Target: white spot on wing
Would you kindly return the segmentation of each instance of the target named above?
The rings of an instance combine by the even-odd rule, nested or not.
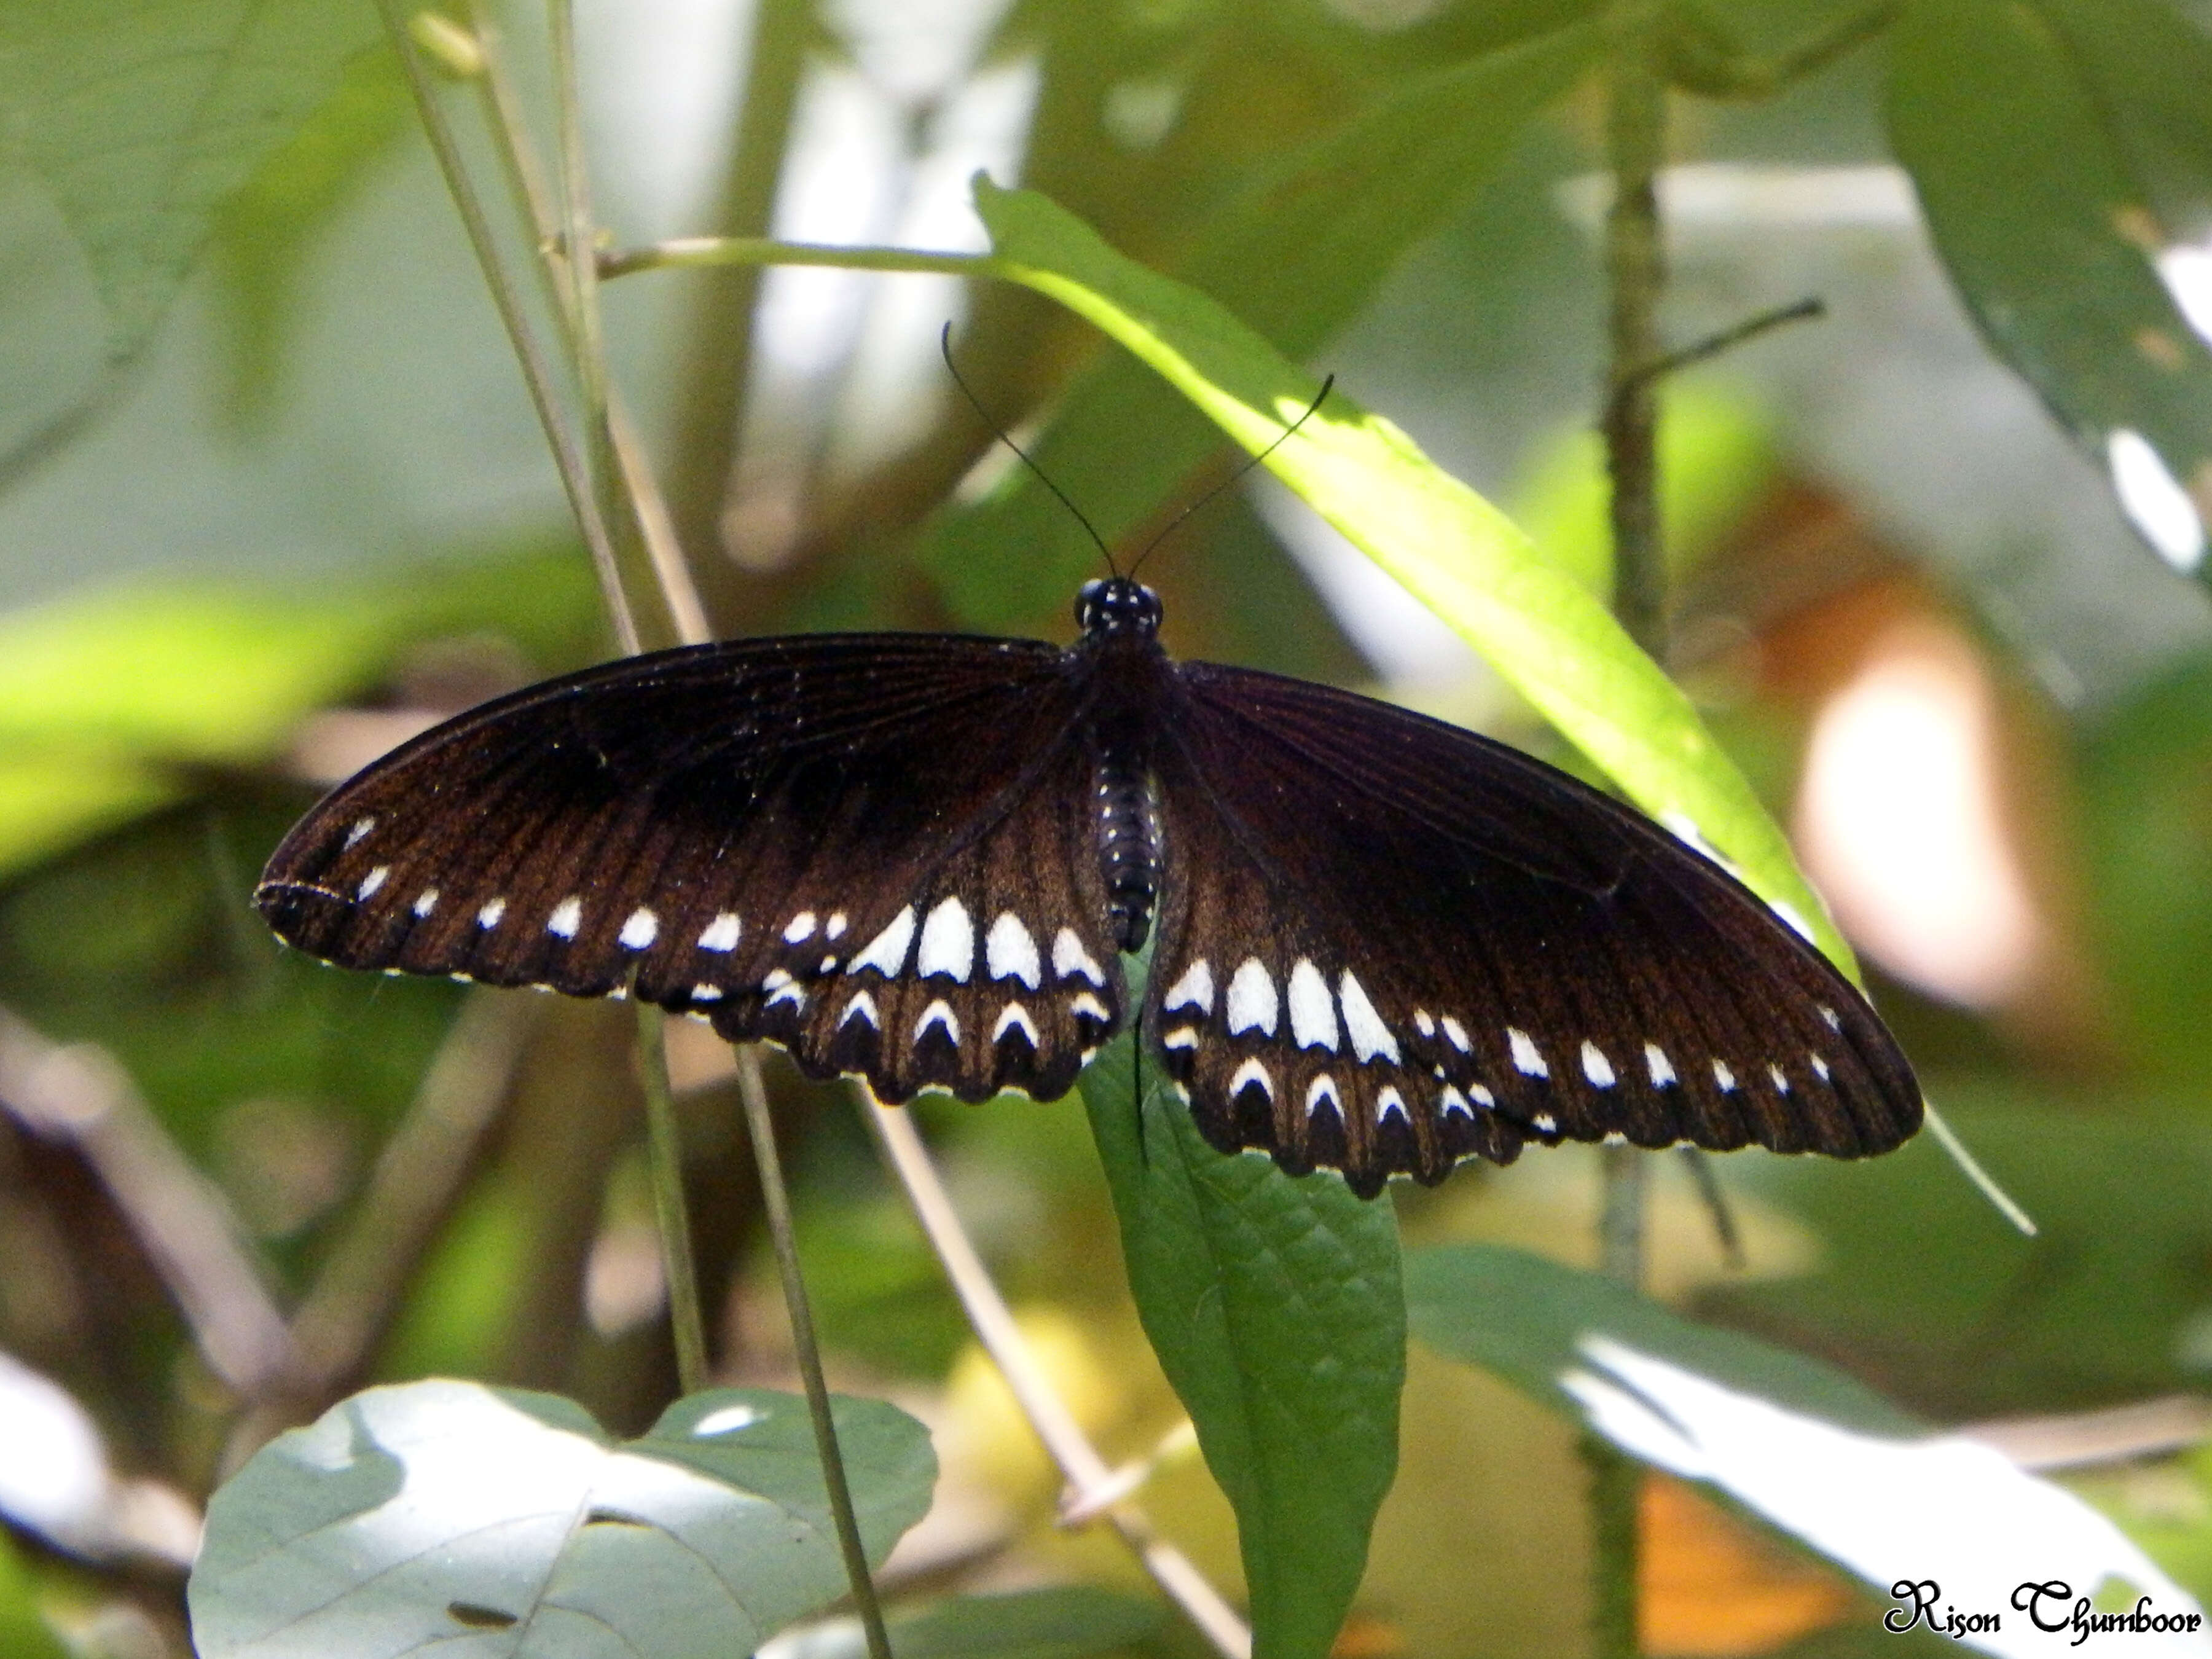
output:
[[[915,1041],[918,1045],[932,1024],[941,1026],[952,1043],[957,1046],[960,1040],[960,1030],[957,1020],[947,1002],[939,998],[927,1005],[918,1019],[915,1030]]]
[[[1711,1065],[1716,1082],[1722,1092],[1731,1092],[1736,1088],[1736,1079],[1731,1069],[1724,1061],[1715,1060]]]
[[[1163,1004],[1164,1012],[1172,1012],[1183,1007],[1195,1007],[1203,1013],[1210,1014],[1213,1006],[1215,989],[1208,960],[1202,957],[1194,960],[1167,993]]]
[[[1507,1032],[1512,1061],[1517,1070],[1528,1077],[1549,1078],[1547,1064],[1528,1036],[1517,1028],[1509,1028]]]
[[[547,931],[566,939],[573,939],[580,928],[581,919],[581,904],[580,896],[571,896],[560,902],[552,912],[547,922]]]
[[[1788,1095],[1790,1091],[1790,1085],[1786,1075],[1778,1065],[1770,1064],[1767,1067],[1771,1082],[1778,1094]]]
[[[1646,1042],[1644,1051],[1650,1079],[1653,1087],[1664,1087],[1677,1082],[1677,1076],[1668,1057],[1656,1043]]]
[[[412,908],[414,915],[419,918],[427,917],[433,913],[440,897],[440,890],[434,886],[424,890],[418,896]]]
[[[1601,1088],[1610,1088],[1616,1083],[1616,1075],[1608,1058],[1591,1042],[1585,1039],[1581,1048],[1580,1059],[1585,1076],[1593,1085]]]
[[[1831,1080],[1831,1070],[1825,1060],[1816,1054],[1808,1056],[1811,1066],[1816,1076],[1824,1083]]]
[[[1071,1015],[1079,1016],[1089,1015],[1103,1023],[1110,1021],[1110,1014],[1103,1004],[1091,993],[1086,991],[1079,994],[1071,999],[1068,1006]]]
[[[1062,927],[1055,936],[1053,950],[1053,965],[1055,974],[1062,979],[1079,976],[1088,979],[1094,986],[1103,988],[1107,982],[1104,974],[1073,929]]]
[[[700,949],[726,953],[733,950],[738,942],[741,930],[739,917],[734,913],[724,911],[718,914],[702,933],[697,942]]]
[[[816,930],[817,918],[812,910],[800,911],[792,918],[783,931],[782,937],[787,944],[799,944],[811,937]]]
[[[1435,1036],[1437,1029],[1434,1019],[1425,1009],[1417,1008],[1414,1013],[1415,1026],[1425,1038],[1431,1038]]]
[[[1833,1030],[1840,1031],[1840,1020],[1836,1010],[1824,1005],[1820,1006],[1818,1011],[1824,1021]]]
[[[1163,1047],[1170,1049],[1186,1050],[1196,1049],[1199,1041],[1199,1034],[1194,1027],[1182,1026],[1167,1031],[1161,1039]]]
[[[1247,958],[1237,969],[1228,988],[1225,1009],[1227,1029],[1231,1036],[1255,1029],[1272,1037],[1276,1033],[1279,1008],[1278,994],[1272,978],[1256,958]]]
[[[1448,1085],[1441,1092],[1439,1098],[1443,1112],[1448,1115],[1455,1114],[1472,1119],[1473,1114],[1467,1097],[1457,1087]]]
[[[975,931],[963,904],[957,897],[946,897],[932,909],[922,927],[916,971],[921,977],[943,975],[965,983],[972,970],[975,951]]]
[[[710,1002],[721,1000],[725,993],[720,987],[707,982],[699,982],[693,985],[690,995],[693,1002]]]
[[[887,977],[896,977],[902,970],[915,930],[915,915],[912,906],[904,907],[870,945],[854,958],[845,971],[849,975],[870,967]]]
[[[1395,1064],[1402,1063],[1398,1045],[1353,974],[1348,969],[1340,978],[1340,994],[1345,1026],[1355,1054],[1362,1060],[1370,1062],[1381,1056]]]
[[[1447,1037],[1455,1048],[1462,1053],[1472,1053],[1471,1042],[1464,1028],[1457,1019],[1447,1015],[1442,1020],[1441,1024]]]
[[[834,942],[843,935],[848,925],[848,920],[844,912],[833,912],[825,925],[824,937]]]
[[[1540,1112],[1533,1115],[1532,1121],[1534,1127],[1541,1133],[1547,1135],[1555,1135],[1558,1132],[1557,1120],[1549,1113]]]
[[[871,994],[865,989],[854,994],[848,1001],[838,1021],[839,1030],[856,1018],[863,1019],[872,1029],[880,1030],[880,1019]]]
[[[1247,1085],[1256,1085],[1271,1103],[1274,1096],[1272,1078],[1265,1066],[1256,1059],[1247,1059],[1232,1076],[1229,1086],[1229,1094],[1232,1100]]]
[[[798,984],[787,971],[778,969],[770,971],[762,981],[763,988],[769,993],[763,1006],[763,1009],[773,1007],[781,1002],[789,1002],[795,1010],[803,1008],[807,994],[805,988]]]
[[[1475,1103],[1486,1109],[1493,1109],[1496,1103],[1494,1094],[1486,1086],[1478,1083],[1469,1085],[1468,1091]]]
[[[650,946],[657,937],[659,927],[657,916],[649,908],[640,907],[626,919],[618,936],[618,944],[632,951],[643,950]]]
[[[1309,959],[1300,958],[1294,966],[1289,982],[1288,997],[1293,1040],[1302,1048],[1322,1048],[1334,1053],[1339,1045],[1339,1030],[1334,1001],[1318,969]]]
[[[367,816],[356,821],[349,829],[346,836],[341,850],[349,850],[363,839],[374,829],[377,820],[374,816]]]
[[[995,1023],[992,1034],[994,1046],[1011,1030],[1018,1030],[1024,1036],[1033,1052],[1041,1051],[1042,1045],[1037,1030],[1023,1005],[1018,1002],[1009,1002]]]
[[[1016,979],[1033,991],[1042,985],[1042,963],[1036,944],[1024,923],[1011,912],[1002,912],[994,919],[986,939],[987,969],[993,979]]]
[[[1341,1102],[1332,1076],[1324,1073],[1316,1076],[1310,1085],[1305,1097],[1305,1107],[1309,1117],[1313,1116],[1325,1100],[1341,1116],[1342,1111]]]
[[[384,884],[390,874],[390,866],[380,865],[373,868],[360,882],[356,893],[356,899],[364,901],[374,895]]]
[[[1395,1087],[1387,1086],[1380,1091],[1376,1097],[1378,1122],[1387,1121],[1395,1115],[1403,1122],[1410,1122],[1402,1096]]]
[[[477,921],[480,928],[488,929],[496,927],[505,914],[507,902],[504,897],[495,896],[485,903],[477,912]]]

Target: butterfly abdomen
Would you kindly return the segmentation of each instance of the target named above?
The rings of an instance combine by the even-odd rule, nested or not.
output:
[[[1101,872],[1106,890],[1112,929],[1118,949],[1127,953],[1141,949],[1148,935],[1162,874],[1162,842],[1158,810],[1150,792],[1148,757],[1133,729],[1107,729],[1100,735],[1093,792],[1097,818]]]

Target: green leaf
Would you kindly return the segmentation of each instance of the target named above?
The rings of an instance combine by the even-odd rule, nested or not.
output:
[[[1413,1334],[1439,1353],[1491,1370],[1541,1402],[1575,1413],[1581,1405],[1560,1381],[1581,1364],[1580,1344],[1592,1333],[1604,1334],[1643,1352],[1666,1355],[1711,1378],[1774,1402],[1881,1434],[1920,1432],[1922,1425],[1851,1378],[1828,1366],[1729,1331],[1693,1323],[1599,1275],[1571,1268],[1523,1251],[1500,1246],[1468,1244],[1435,1247],[1413,1252],[1406,1261],[1407,1303]]]
[[[572,1401],[437,1380],[364,1392],[263,1449],[210,1500],[206,1540],[187,1589],[196,1647],[208,1659],[246,1656],[379,1659],[471,1639],[488,1652],[523,1655],[629,1654],[635,1659],[702,1659],[750,1651],[781,1626],[832,1601],[847,1589],[803,1400],[763,1390],[715,1390],[679,1400],[641,1439],[615,1443]],[[927,1509],[936,1469],[925,1429],[887,1403],[847,1399],[834,1407],[864,1540],[875,1563]]]
[[[2037,9],[2063,31],[2134,170],[2157,198],[2169,196],[2175,208],[2194,214],[2212,202],[2212,35],[2179,14],[2169,0],[2035,0]]]
[[[0,109],[16,158],[40,180],[76,234],[106,307],[110,356],[128,357],[149,337],[208,233],[216,208],[328,97],[346,61],[376,38],[373,9],[346,0],[7,0],[0,8]]]
[[[1319,348],[1353,316],[1408,250],[1442,227],[1491,176],[1534,113],[1562,94],[1595,52],[1595,33],[1579,27],[1415,78],[1285,164],[1215,222],[1182,266],[1181,279],[1227,307],[1295,358]],[[1219,444],[1219,434],[1172,390],[1135,365],[1117,358],[1095,367],[1072,388],[1035,452],[1039,463],[1110,540],[1142,520]],[[1060,621],[1068,592],[1096,567],[1097,553],[1081,526],[1024,469],[980,503],[950,510],[933,525],[920,556],[957,617],[976,627],[1036,633]]]
[[[1503,513],[1429,460],[1404,433],[1339,391],[1268,455],[1267,466],[1473,645],[1512,684],[1642,807],[1679,834],[1688,830],[1732,862],[1743,879],[1850,973],[1854,958],[1796,869],[1785,839],[1677,688],[1632,642],[1588,590],[1543,557]],[[978,176],[976,205],[992,234],[999,272],[1060,301],[1125,346],[1252,452],[1267,448],[1311,405],[1320,386],[1259,336],[1205,295],[1122,258],[1048,199],[1030,191],[1005,191]]]
[[[1886,1593],[1893,1583],[1937,1581],[1941,1602],[1969,1610],[2004,1610],[2029,1559],[2036,1578],[2064,1578],[2087,1596],[2122,1583],[2168,1613],[2194,1609],[2185,1593],[2111,1522],[2064,1489],[2026,1474],[1994,1449],[1960,1437],[1928,1434],[1854,1381],[1814,1361],[1680,1319],[1609,1281],[1501,1247],[1461,1245],[1419,1252],[1407,1264],[1409,1316],[1422,1339],[1451,1357],[1482,1364],[1648,1464],[1713,1487]]]
[[[1893,149],[1911,173],[1940,255],[1987,342],[2040,394],[2079,441],[2112,471],[2124,504],[2145,538],[2180,570],[2198,570],[2212,510],[2212,356],[2179,312],[2152,263],[2166,239],[2066,37],[2036,8],[2004,0],[1916,0],[1901,11],[1889,42],[1887,117]]]
[[[1395,1214],[1387,1202],[1363,1203],[1331,1172],[1293,1180],[1262,1155],[1224,1156],[1203,1143],[1188,1112],[1155,1078],[1137,1098],[1131,1036],[1124,1034],[1084,1074],[1081,1086],[1117,1213],[1132,1292],[1162,1367],[1190,1414],[1206,1462],[1236,1510],[1258,1659],[1326,1655],[1361,1577],[1376,1513],[1395,1476],[1405,1333]]]

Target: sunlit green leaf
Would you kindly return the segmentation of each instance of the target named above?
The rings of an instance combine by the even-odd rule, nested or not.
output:
[[[65,751],[0,752],[0,878],[30,867],[65,848],[181,798],[187,792],[182,783],[125,756]]]
[[[1216,222],[1179,269],[1180,278],[1220,303],[1294,359],[1316,349],[1350,319],[1409,249],[1433,233],[1490,178],[1534,114],[1559,96],[1591,58],[1595,35],[1575,29],[1410,81],[1305,152],[1291,157]],[[1100,363],[1071,388],[1036,451],[1039,464],[1109,539],[1139,521],[1219,443],[1219,432],[1175,392],[1136,365],[1117,357]],[[981,502],[947,510],[933,528],[921,556],[963,623],[1008,631],[1042,632],[1060,622],[1067,592],[1097,566],[1097,553],[1079,524],[1027,471],[1019,471]]]
[[[1258,1656],[1265,1659],[1326,1654],[1361,1577],[1376,1512],[1395,1475],[1405,1334],[1395,1216],[1387,1202],[1363,1203],[1332,1172],[1292,1180],[1261,1155],[1224,1156],[1205,1145],[1185,1109],[1154,1074],[1138,1101],[1131,1038],[1124,1035],[1085,1073],[1081,1087],[1115,1201],[1133,1294],[1161,1365],[1190,1414],[1208,1465],[1236,1510]]]
[[[39,1612],[33,1581],[8,1537],[0,1533],[0,1652],[11,1659],[68,1659],[70,1653]]]
[[[14,154],[51,192],[83,248],[108,309],[108,350],[118,357],[135,352],[160,319],[209,230],[214,210],[328,97],[346,61],[376,37],[374,10],[346,0],[8,0],[0,8],[0,104]]]
[[[1268,457],[1268,467],[1477,648],[1498,671],[1647,811],[1679,832],[1690,830],[1733,862],[1750,886],[1808,929],[1830,957],[1851,969],[1851,955],[1797,872],[1784,838],[1676,687],[1627,637],[1589,591],[1541,556],[1519,529],[1483,498],[1432,464],[1402,431],[1338,391]],[[979,177],[975,194],[1004,273],[1057,299],[1116,339],[1253,452],[1274,443],[1314,401],[1319,385],[1205,295],[1121,258],[1084,226],[1034,192],[1002,191]]]
[[[2184,1591],[2106,1517],[2063,1488],[2028,1474],[1990,1445],[1923,1430],[1854,1381],[1815,1361],[1683,1320],[1610,1280],[1498,1246],[1459,1245],[1419,1252],[1407,1261],[1409,1315],[1421,1340],[1452,1357],[1482,1365],[1575,1418],[1633,1456],[1680,1477],[1707,1483],[1887,1594],[1893,1584],[1935,1582],[1930,1609],[2007,1610],[2025,1556],[2037,1560],[2034,1579],[2063,1578],[2092,1598],[2124,1588],[2170,1613],[2197,1612]]]
[[[831,1601],[846,1589],[804,1401],[763,1390],[714,1390],[677,1401],[644,1437],[616,1443],[571,1401],[452,1381],[371,1389],[264,1448],[210,1503],[207,1539],[188,1587],[196,1647],[206,1659],[295,1655],[381,1659],[470,1639],[512,1655],[630,1654],[634,1659],[690,1659],[747,1652],[784,1625]],[[936,1471],[926,1430],[882,1401],[839,1400],[836,1416],[863,1537],[876,1563],[927,1508]]]
[[[1000,1595],[963,1596],[887,1621],[896,1659],[1081,1659],[1083,1656],[1135,1646],[1156,1632],[1164,1620],[1160,1605],[1088,1586],[1068,1586]],[[866,1640],[857,1619],[846,1619],[809,1629],[804,1638],[804,1659],[867,1659]]]
[[[2066,37],[2033,7],[2002,0],[1918,0],[1903,8],[1890,36],[1887,108],[1891,140],[1913,179],[1943,262],[1991,348],[2031,383],[2080,441],[2113,471],[2123,503],[2145,538],[2179,568],[2199,569],[2212,506],[2212,356],[2164,287],[2152,260],[2166,240]]]

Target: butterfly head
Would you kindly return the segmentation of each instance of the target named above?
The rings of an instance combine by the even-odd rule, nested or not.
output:
[[[1157,634],[1163,611],[1157,593],[1130,578],[1117,576],[1087,581],[1079,591],[1075,605],[1075,618],[1086,638],[1111,637],[1150,639]]]

